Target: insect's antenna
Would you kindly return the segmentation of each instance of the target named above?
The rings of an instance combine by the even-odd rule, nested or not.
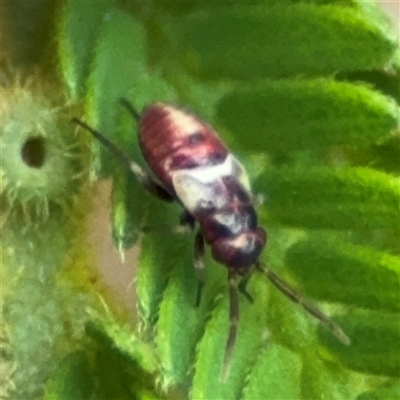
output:
[[[76,118],[72,118],[71,122],[76,124],[88,131],[100,142],[105,146],[120,159],[129,166],[131,166],[132,161],[128,155],[117,147],[116,145],[106,138],[103,134],[96,130],[92,128],[84,122]]]
[[[128,111],[133,117],[136,121],[137,123],[139,122],[141,117],[139,113],[138,112],[128,100],[124,98],[120,98],[119,101]]]
[[[129,156],[109,140],[105,136],[82,121],[76,118],[74,118],[70,121],[77,124],[83,128],[91,133],[95,138],[109,149],[117,157],[129,167],[131,171],[136,177],[139,181],[147,187],[149,182],[147,177],[145,173],[141,167],[135,161],[131,160]],[[153,190],[149,189],[151,191]]]
[[[320,309],[306,299],[290,285],[267,267],[266,265],[261,265],[258,261],[255,268],[268,278],[272,283],[279,290],[292,301],[300,305],[308,312],[327,326],[335,337],[342,343],[346,345],[350,345],[351,341],[340,326],[333,321]]]
[[[229,317],[230,323],[230,327],[228,339],[226,344],[223,367],[220,377],[220,381],[225,382],[228,378],[232,362],[232,357],[237,334],[237,326],[239,318],[239,311],[238,288],[238,277],[233,270],[229,270],[228,275],[229,284],[230,306]]]
[[[88,131],[100,142],[105,146],[118,158],[127,165],[130,170],[135,176],[138,181],[151,193],[160,198],[166,201],[171,202],[175,200],[175,197],[168,192],[164,187],[156,183],[137,162],[133,161],[129,156],[109,140],[105,136],[82,121],[76,118],[72,118],[71,122],[76,124]]]

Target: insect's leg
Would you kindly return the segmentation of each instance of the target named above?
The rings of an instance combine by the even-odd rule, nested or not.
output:
[[[247,290],[247,284],[255,269],[255,266],[252,266],[240,280],[238,287],[239,292],[245,296],[248,301],[252,304],[254,303],[254,299],[253,298]]]
[[[278,289],[293,302],[297,303],[302,306],[305,310],[318,319],[328,327],[336,338],[341,342],[346,345],[350,345],[351,341],[349,337],[345,333],[340,326],[330,319],[325,313],[312,303],[306,299],[290,285],[275,273],[265,266],[261,266],[261,264],[257,262],[256,266],[257,270],[264,274],[272,283]]]
[[[126,165],[127,165],[138,181],[151,193],[155,196],[164,201],[171,202],[175,200],[175,197],[168,192],[165,188],[153,180],[147,172],[136,162],[130,159],[130,157],[102,134],[77,118],[73,118],[72,121],[84,129],[88,131],[100,142],[105,146],[118,158]]]
[[[198,287],[196,301],[196,308],[200,305],[202,290],[204,286],[205,278],[205,266],[203,258],[205,251],[204,237],[200,228],[195,237],[194,246],[194,266],[197,279],[198,283]]]
[[[229,314],[230,326],[228,339],[226,343],[223,368],[220,377],[220,381],[225,382],[229,375],[230,370],[232,361],[232,357],[237,334],[237,327],[239,319],[239,310],[238,287],[238,277],[233,270],[228,270],[229,289],[230,303]]]

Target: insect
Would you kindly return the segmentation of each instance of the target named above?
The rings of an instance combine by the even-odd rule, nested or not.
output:
[[[194,115],[168,104],[154,103],[146,106],[140,115],[126,99],[120,100],[139,125],[138,133],[140,146],[145,159],[158,181],[154,180],[144,169],[110,141],[102,134],[74,117],[73,122],[87,130],[128,166],[137,179],[148,191],[162,200],[169,202],[177,201],[183,208],[180,224],[191,229],[198,225],[194,246],[194,266],[198,280],[197,306],[199,304],[204,280],[205,265],[203,259],[206,244],[210,246],[213,258],[227,267],[228,273],[230,304],[229,316],[230,326],[220,380],[225,380],[229,374],[237,331],[239,316],[239,293],[243,294],[250,302],[254,301],[246,289],[246,285],[253,272],[258,271],[271,281],[273,285],[292,301],[298,303],[306,310],[328,326],[334,335],[343,343],[350,344],[350,340],[340,327],[318,308],[300,295],[297,291],[260,261],[260,255],[266,244],[266,232],[258,223],[255,207],[256,200],[251,191],[248,177],[242,165],[231,153],[213,129]]]

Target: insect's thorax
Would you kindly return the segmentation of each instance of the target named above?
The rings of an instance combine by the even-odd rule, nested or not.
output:
[[[242,166],[235,157],[229,154],[222,162],[212,165],[204,165],[193,168],[184,168],[177,170],[171,172],[172,182],[177,196],[184,206],[191,214],[200,216],[208,212],[214,212],[218,210],[222,213],[228,213],[228,211],[239,211],[243,205],[251,205],[251,194],[249,181],[247,175]]]

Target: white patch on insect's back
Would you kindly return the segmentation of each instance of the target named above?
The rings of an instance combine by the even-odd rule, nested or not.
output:
[[[224,161],[217,165],[178,170],[172,173],[172,180],[175,191],[178,197],[184,206],[190,213],[200,209],[208,209],[206,208],[221,209],[228,205],[227,189],[222,180],[224,176],[232,176],[238,179],[242,186],[250,193],[250,187],[248,178],[241,164],[232,155],[228,155]]]
[[[225,212],[219,212],[215,213],[213,217],[219,224],[228,228],[233,235],[236,235],[242,230],[243,226],[243,222],[240,221],[237,215],[237,214]],[[246,220],[245,224],[248,223]]]
[[[252,249],[254,248],[255,243],[255,239],[254,235],[249,236],[247,233],[243,233],[235,237],[232,237],[229,241],[229,245],[231,248],[235,248],[239,250],[244,253],[248,252]]]
[[[232,240],[231,245],[232,245],[237,248],[244,252],[249,252],[251,248],[252,250],[254,247],[255,237],[253,236],[254,235],[250,236],[248,234],[244,233]]]
[[[233,176],[235,176],[244,188],[251,194],[251,190],[249,178],[247,173],[242,164],[236,158],[232,156],[232,162],[234,173],[233,171]]]
[[[223,208],[227,203],[227,197],[225,193],[225,187],[221,179],[215,180],[212,182],[204,182],[198,179],[198,177],[192,175],[190,170],[181,170],[173,173],[172,179],[175,192],[185,208],[190,212],[199,211],[200,209]]]

